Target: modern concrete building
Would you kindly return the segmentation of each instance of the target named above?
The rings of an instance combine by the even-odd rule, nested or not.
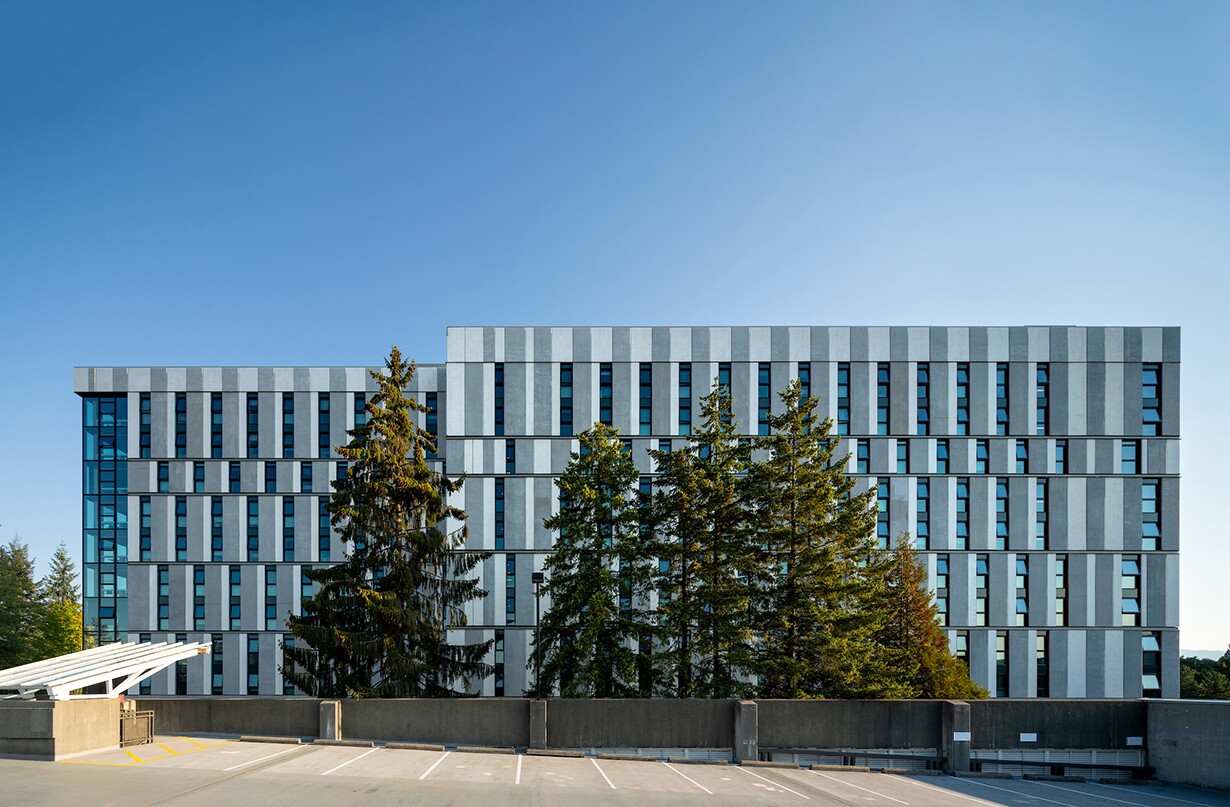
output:
[[[738,423],[753,435],[780,406],[776,392],[797,376],[835,423],[862,489],[879,484],[881,543],[908,531],[923,551],[954,651],[967,659],[974,678],[999,697],[1177,697],[1178,690],[1179,328],[1109,327],[649,327],[536,328],[450,327],[444,364],[420,364],[411,392],[433,410],[421,423],[440,437],[439,463],[449,475],[468,475],[458,502],[469,515],[470,547],[496,553],[481,569],[488,598],[472,606],[467,639],[493,638],[497,675],[482,684],[483,695],[522,694],[536,607],[530,578],[553,543],[541,521],[557,506],[553,480],[566,465],[575,434],[597,420],[611,423],[626,437],[647,483],[654,471],[645,449],[683,445],[715,378],[731,387]],[[214,652],[153,679],[154,694],[292,694],[278,671],[286,617],[310,591],[301,571],[339,560],[344,549],[331,533],[324,507],[340,465],[331,446],[344,442],[374,387],[364,368],[312,367],[76,368],[75,389],[84,401],[84,581],[87,630],[102,639],[213,640]]]

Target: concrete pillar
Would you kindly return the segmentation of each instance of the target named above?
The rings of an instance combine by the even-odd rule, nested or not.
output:
[[[340,700],[324,700],[319,703],[319,724],[318,735],[320,739],[337,740],[343,739],[342,735],[341,718],[342,713]]]
[[[945,701],[943,705],[942,718],[942,732],[939,745],[940,753],[944,758],[944,772],[949,773],[969,772],[970,768],[971,728],[970,705],[965,701]]]
[[[547,701],[543,699],[530,700],[530,718],[529,747],[535,749],[545,749],[547,745]]]
[[[733,762],[740,763],[747,760],[758,761],[758,708],[756,702],[747,700],[734,702],[734,737]]]

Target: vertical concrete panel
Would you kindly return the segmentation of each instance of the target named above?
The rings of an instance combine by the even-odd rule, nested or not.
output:
[[[1124,548],[1124,479],[1120,477],[1112,477],[1101,480],[1105,483],[1104,502],[1104,522],[1103,549],[1120,550]]]
[[[1180,365],[1176,362],[1163,364],[1162,369],[1162,413],[1162,434],[1176,436],[1180,434]]]

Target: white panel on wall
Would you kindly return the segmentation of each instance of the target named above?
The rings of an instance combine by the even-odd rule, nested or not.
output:
[[[590,329],[591,349],[591,359],[596,362],[613,362],[613,329],[609,327],[595,327]]]
[[[757,362],[768,361],[772,360],[771,349],[771,329],[767,327],[750,327],[748,330],[749,360]]]
[[[710,359],[715,362],[731,362],[732,350],[732,340],[731,327],[711,327],[710,332]]]
[[[1163,328],[1146,327],[1141,329],[1141,339],[1142,361],[1148,363],[1159,363],[1163,361]]]
[[[573,329],[569,327],[552,327],[550,331],[551,339],[551,353],[552,361],[559,362],[573,362]]]
[[[688,327],[671,327],[669,331],[670,345],[670,362],[687,362],[692,360],[692,329]]]
[[[829,327],[828,331],[829,341],[829,357],[831,362],[847,362],[851,360],[850,337],[850,327]]]

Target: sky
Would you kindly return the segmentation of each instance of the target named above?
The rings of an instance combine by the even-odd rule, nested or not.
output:
[[[80,402],[71,389],[74,365],[377,365],[393,342],[421,362],[443,361],[445,326],[483,324],[1162,325],[1183,327],[1181,646],[1216,650],[1230,644],[1224,589],[1230,543],[1220,536],[1230,442],[1223,412],[1230,390],[1223,364],[1230,263],[1230,5],[1223,3],[706,2],[624,3],[4,2],[0,16],[0,539],[22,536],[43,568],[60,540],[80,557]]]

